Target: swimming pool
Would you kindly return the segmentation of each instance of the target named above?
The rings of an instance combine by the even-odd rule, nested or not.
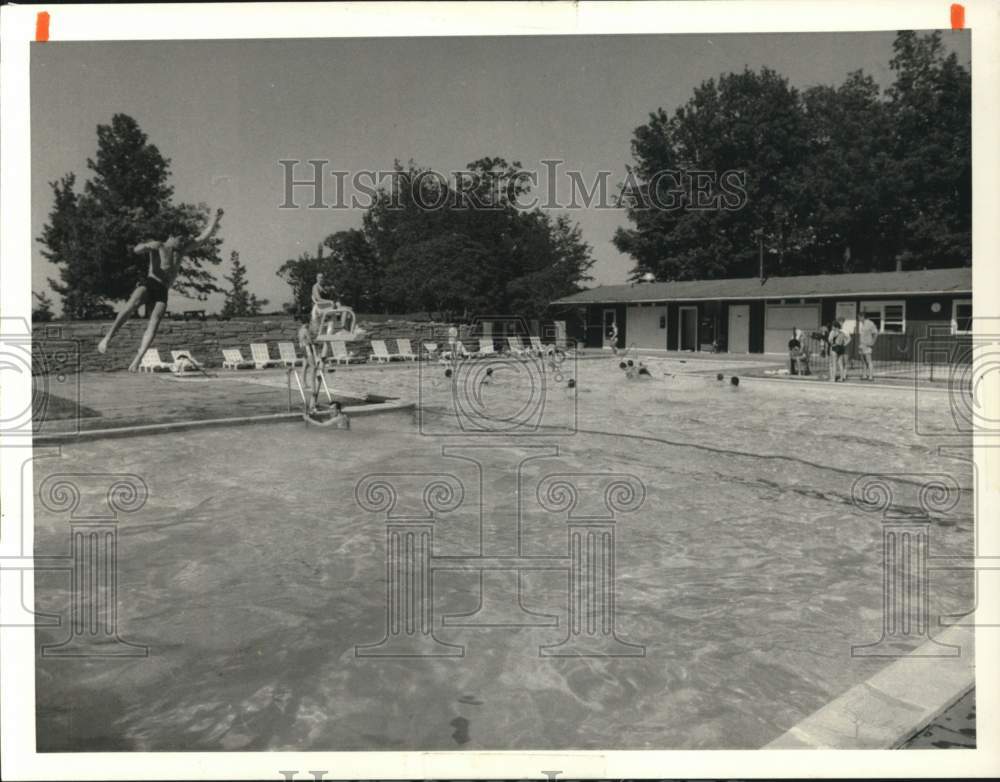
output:
[[[136,658],[38,658],[36,674],[39,750],[302,750],[758,748],[892,660],[851,656],[851,646],[878,641],[882,626],[882,520],[852,503],[852,485],[865,473],[948,473],[963,488],[956,507],[929,525],[934,556],[968,555],[972,549],[972,478],[969,463],[939,456],[936,444],[914,430],[912,397],[893,389],[745,382],[737,388],[715,379],[715,366],[649,360],[654,380],[628,383],[610,361],[582,361],[544,389],[554,411],[527,437],[453,428],[453,384],[441,381],[441,368],[365,369],[350,374],[352,383],[421,400],[422,412],[356,418],[350,433],[285,423],[76,443],[35,462],[34,479],[39,492],[53,475],[135,474],[148,486],[148,501],[118,523],[119,634],[150,653]],[[605,656],[552,656],[574,630],[573,556],[590,564],[613,555],[616,652]],[[438,656],[385,656],[376,645],[392,632],[392,618],[432,622]],[[532,379],[500,365],[479,403],[508,420],[521,414]],[[405,541],[430,544],[427,605],[410,612],[387,599],[388,583],[407,576],[420,553]],[[931,596],[932,615],[970,611],[973,587],[968,573],[936,576]],[[36,502],[36,553],[66,550],[66,517]],[[35,598],[39,610],[65,611],[68,583],[62,574],[38,573]],[[602,518],[609,474],[634,482],[632,497],[619,497],[613,522]],[[107,487],[79,477],[83,506],[100,502]],[[895,482],[895,502],[916,507],[918,486]],[[568,511],[558,487],[569,483],[579,492],[579,506]],[[573,524],[601,533],[574,551]],[[65,631],[39,627],[38,644],[59,642]],[[948,425],[947,395],[941,394],[938,425]],[[397,504],[386,506],[384,484],[392,485]],[[427,538],[393,533],[432,528]],[[430,505],[423,491],[437,480]]]

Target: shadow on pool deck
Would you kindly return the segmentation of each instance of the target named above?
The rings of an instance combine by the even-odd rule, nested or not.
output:
[[[193,374],[182,378],[166,373],[149,374],[109,373],[83,373],[77,376],[76,398],[47,393],[48,403],[34,419],[35,434],[44,434],[118,428],[149,424],[231,418],[281,413],[301,409],[301,399],[293,381],[290,404],[284,369],[232,373],[213,372],[210,378]],[[334,398],[346,405],[370,404],[384,401],[388,397],[373,395],[365,399],[335,393]],[[41,396],[42,388],[36,378],[34,396]]]

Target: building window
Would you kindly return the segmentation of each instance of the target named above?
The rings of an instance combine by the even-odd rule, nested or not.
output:
[[[905,300],[893,300],[891,301],[864,301],[860,303],[861,312],[867,316],[878,327],[879,333],[902,334],[906,331]]]
[[[972,299],[963,299],[961,300],[953,300],[952,306],[951,331],[952,335],[966,335],[972,333]]]

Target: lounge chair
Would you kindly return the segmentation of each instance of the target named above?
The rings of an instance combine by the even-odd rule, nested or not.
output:
[[[204,371],[204,367],[193,356],[189,350],[171,350],[171,354],[173,362],[170,366],[172,372],[181,373],[185,371]]]
[[[144,354],[139,367],[140,371],[154,372],[158,370],[162,370],[167,371],[172,370],[173,366],[171,363],[163,362],[160,357],[158,349],[154,348],[149,348]]]
[[[479,350],[473,355],[477,357],[483,357],[495,355],[496,352],[494,348],[493,339],[491,338],[479,338]]]
[[[294,367],[302,363],[303,359],[297,355],[294,343],[290,342],[278,342],[279,360],[282,366],[289,367]]]
[[[331,360],[337,363],[349,364],[353,362],[359,362],[364,360],[359,357],[353,352],[348,350],[344,341],[340,340],[332,340],[329,342],[333,353]]]
[[[527,355],[531,352],[524,347],[519,336],[509,336],[505,339],[507,340],[509,352],[517,356],[523,356]]]
[[[251,343],[251,352],[254,365],[256,369],[262,369],[271,366],[281,366],[282,362],[271,358],[266,343]]]
[[[244,367],[252,366],[253,362],[246,360],[242,355],[241,351],[237,348],[230,348],[228,349],[222,349],[224,360],[222,366],[226,369],[237,370]]]
[[[384,340],[371,340],[372,349],[373,351],[370,360],[380,363],[387,363],[397,358],[401,358],[400,354],[390,354]]]
[[[554,352],[553,346],[542,344],[540,336],[532,336],[529,338],[530,342],[530,349],[540,356]]]
[[[413,352],[410,340],[408,339],[398,338],[396,339],[398,354],[402,360],[408,360],[415,361],[417,357]]]

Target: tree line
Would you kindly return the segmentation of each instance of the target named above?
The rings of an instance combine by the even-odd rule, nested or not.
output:
[[[963,266],[971,264],[971,78],[954,53],[946,54],[940,33],[920,34],[903,30],[895,37],[890,68],[896,79],[883,95],[872,77],[856,70],[839,86],[814,86],[799,92],[771,68],[727,74],[703,82],[688,101],[671,114],[660,107],[633,133],[631,165],[623,194],[631,227],[618,229],[613,239],[617,248],[634,259],[633,280],[649,273],[662,280],[757,276],[762,254],[767,276]],[[699,210],[691,187],[680,186],[675,194],[649,192],[676,184],[656,172],[670,171],[744,172],[745,201],[741,208]],[[673,195],[682,207],[668,210],[643,208]]]
[[[856,70],[840,85],[794,89],[784,77],[768,68],[726,74],[700,83],[688,101],[671,113],[660,107],[633,133],[627,178],[619,188],[629,226],[617,229],[613,244],[633,260],[632,278],[683,279],[756,276],[762,254],[768,276],[958,266],[971,262],[971,77],[954,54],[946,54],[940,33],[897,33],[890,64],[895,81],[882,93],[872,77]],[[550,301],[581,289],[595,260],[577,225],[567,217],[517,206],[530,191],[520,162],[485,156],[471,164],[460,190],[413,162],[395,165],[395,176],[377,192],[359,227],[332,233],[319,241],[317,251],[283,261],[276,272],[292,291],[286,311],[301,315],[310,310],[310,290],[320,271],[339,299],[360,312],[424,312],[450,321],[488,313],[541,317]],[[73,172],[52,183],[53,205],[38,241],[59,275],[48,284],[61,299],[65,318],[107,317],[110,302],[124,300],[145,273],[145,261],[130,250],[148,237],[197,236],[210,215],[206,204],[174,203],[169,164],[132,117],[116,113],[110,124],[97,126],[97,157],[86,162],[91,175],[78,193]],[[201,300],[211,293],[225,293],[224,315],[254,314],[268,303],[250,292],[238,251],[232,254],[228,289],[221,288],[211,270],[221,263],[218,236],[183,263],[175,288]],[[743,201],[703,210],[691,179],[706,171],[711,181],[736,171]],[[38,317],[51,317],[51,300],[36,293]],[[648,208],[667,200],[673,208]]]
[[[489,157],[469,163],[463,185],[459,190],[411,161],[405,168],[397,161],[389,184],[379,189],[370,208],[364,212],[362,228],[341,231],[325,237],[315,257],[307,253],[286,261],[276,272],[294,291],[290,309],[300,314],[309,310],[311,285],[319,271],[340,300],[363,312],[425,312],[445,320],[468,319],[474,315],[514,313],[528,317],[541,317],[550,301],[579,290],[594,262],[589,245],[583,241],[579,227],[564,216],[554,218],[538,208],[529,211],[519,208],[516,201],[530,192],[520,163]],[[427,204],[448,204],[447,208],[428,209]]]

